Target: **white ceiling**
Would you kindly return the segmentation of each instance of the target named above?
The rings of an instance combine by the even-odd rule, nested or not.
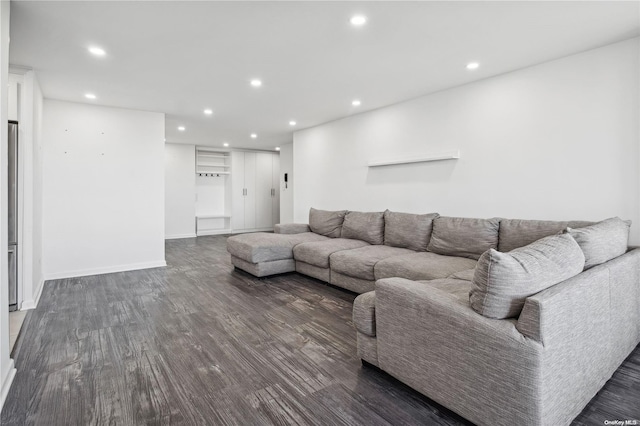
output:
[[[297,120],[296,130],[560,57],[640,35],[640,2],[597,2],[241,2],[188,2],[184,1],[104,2],[12,1],[10,63],[34,68],[46,98],[161,112],[166,113],[166,142],[219,146],[226,140],[233,147],[268,149],[291,141],[293,128],[287,122]],[[359,29],[348,23],[353,14],[366,14],[369,23]],[[96,58],[86,51],[91,44],[101,46],[108,52],[105,58]],[[264,84],[259,90],[248,85],[251,78],[260,78]],[[464,66],[471,61],[480,61],[480,68],[469,72]],[[83,98],[86,91],[97,94],[95,102]],[[203,108],[213,108],[214,116],[204,116]],[[351,107],[352,99],[361,99],[361,107]],[[176,131],[179,124],[187,127],[185,132]],[[250,133],[258,133],[258,139],[250,139]]]

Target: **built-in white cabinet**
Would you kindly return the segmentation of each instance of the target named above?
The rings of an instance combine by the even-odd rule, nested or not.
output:
[[[233,232],[245,232],[259,230],[272,230],[275,223],[279,222],[279,156],[273,153],[265,152],[233,152],[231,156],[232,184],[232,216],[231,220]]]

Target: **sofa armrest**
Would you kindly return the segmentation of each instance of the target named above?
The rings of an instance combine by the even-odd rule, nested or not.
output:
[[[612,329],[617,329],[626,325],[633,327],[629,334],[638,336],[640,309],[640,285],[639,281],[640,257],[640,250],[635,249],[615,259],[587,270],[563,282],[527,298],[516,327],[523,334],[547,346],[565,345],[568,339],[579,339],[583,341],[590,341],[599,336],[608,336]],[[618,312],[619,324],[613,323]]]
[[[563,413],[563,418],[556,418],[555,423],[567,423],[581,411],[584,406],[611,376],[640,340],[640,250],[636,249],[616,258],[587,270],[567,280],[528,298],[518,319],[517,328],[525,335],[543,345],[545,352],[542,378],[549,391],[544,393],[543,405],[547,412]]]
[[[310,228],[308,224],[288,223],[290,224],[276,224],[274,228],[274,233],[281,234],[296,234],[301,233],[310,232]]]
[[[352,317],[354,325],[359,332],[372,337],[376,336],[375,332],[376,328],[375,319],[375,290],[358,295],[354,301],[353,310],[353,315]]]
[[[608,297],[609,289],[608,282],[609,278],[607,268],[599,268],[591,269],[527,298],[517,323],[516,327],[522,334],[545,345],[551,345],[565,341],[563,334],[583,333],[582,328],[590,323],[590,318],[594,318],[608,316],[609,304]]]

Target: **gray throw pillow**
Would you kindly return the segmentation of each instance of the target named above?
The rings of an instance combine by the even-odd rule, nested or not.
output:
[[[384,212],[356,212],[350,211],[346,214],[343,225],[341,237],[344,238],[361,240],[374,245],[382,245],[384,240]]]
[[[631,221],[624,221],[618,217],[614,217],[583,228],[576,229],[572,228],[567,228],[566,232],[570,234],[576,241],[584,253],[586,259],[584,268],[588,269],[594,266],[601,264],[621,255],[627,251],[629,234]]]
[[[309,226],[312,232],[314,233],[332,238],[339,238],[341,235],[344,219],[347,212],[346,210],[336,211],[328,211],[311,208],[309,215]]]
[[[407,248],[416,251],[426,251],[432,231],[432,221],[439,216],[437,213],[423,214],[416,214],[392,212],[387,209],[384,213],[384,244],[390,246],[402,248]]]
[[[477,260],[483,252],[491,248],[497,248],[498,244],[498,236],[500,221],[498,218],[487,219],[444,217],[439,217],[433,220],[433,228],[431,238],[427,250],[431,252],[443,255],[472,258]]]
[[[470,292],[470,303],[472,308],[481,315],[491,318],[502,319],[519,316],[526,298],[582,272],[584,267],[585,257],[577,242],[568,234],[559,234],[546,237],[520,248],[504,253],[491,249],[482,254],[477,264]]]

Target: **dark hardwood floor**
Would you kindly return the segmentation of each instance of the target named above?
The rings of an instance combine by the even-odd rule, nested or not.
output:
[[[308,424],[321,425],[457,425],[467,422],[378,370],[362,366],[356,355],[355,333],[351,321],[352,302],[356,295],[294,273],[261,280],[232,269],[222,236],[170,241],[166,243],[168,267],[47,282],[38,309],[29,312],[13,353],[18,372],[2,412],[2,425],[124,425],[153,424],[216,425]],[[603,425],[606,419],[640,419],[640,347],[636,349],[574,423],[578,425]]]

